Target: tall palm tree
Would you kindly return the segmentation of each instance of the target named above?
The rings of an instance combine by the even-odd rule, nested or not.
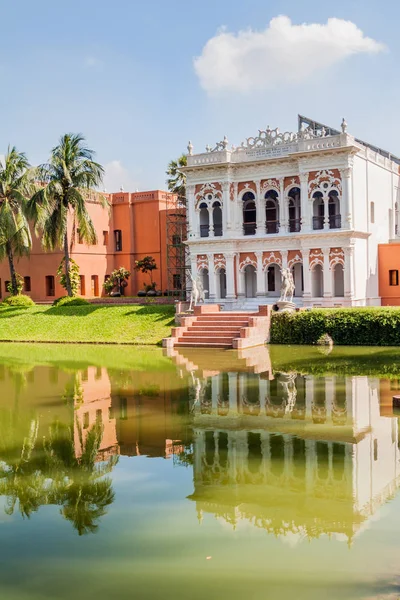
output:
[[[184,199],[186,196],[186,175],[178,170],[181,168],[187,166],[187,157],[184,153],[176,160],[171,160],[166,171],[167,177],[168,190],[173,193],[177,194],[180,199]]]
[[[13,296],[18,294],[18,286],[14,261],[14,257],[29,254],[32,244],[29,226],[26,216],[26,208],[28,199],[34,191],[34,170],[30,168],[28,160],[25,154],[17,151],[16,147],[8,148],[7,153],[4,160],[0,160],[0,260],[8,258],[12,291]]]
[[[72,215],[80,231],[80,238],[88,244],[96,244],[97,236],[93,223],[87,210],[84,192],[96,188],[101,184],[104,172],[103,166],[93,160],[94,152],[86,146],[85,138],[80,134],[69,133],[62,136],[57,146],[53,148],[49,162],[39,167],[38,172],[39,178],[43,185],[32,197],[28,205],[28,214],[34,219],[36,232],[42,234],[42,245],[47,250],[53,250],[58,247],[64,250],[66,288],[68,296],[72,296],[70,273],[70,251],[68,235],[68,216]],[[100,196],[100,200],[104,206],[108,206],[107,201]]]

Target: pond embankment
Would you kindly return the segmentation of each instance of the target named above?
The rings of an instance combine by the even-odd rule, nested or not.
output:
[[[270,343],[275,344],[304,344],[309,345],[316,344],[323,334],[328,334],[336,345],[387,346],[400,346],[400,308],[394,307],[369,307],[367,308],[328,309],[316,309],[301,311],[294,313],[275,313],[272,317]]]
[[[175,307],[171,306],[151,305],[147,306],[129,305],[118,306],[96,305],[54,307],[37,305],[32,307],[0,307],[0,342],[41,342],[64,343],[92,343],[158,345],[164,337],[168,336],[174,323]]]

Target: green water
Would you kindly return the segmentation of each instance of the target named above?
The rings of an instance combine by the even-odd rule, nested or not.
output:
[[[398,349],[343,348],[327,353],[326,349],[286,347],[258,348],[238,354],[232,351],[172,351],[168,357],[161,349],[0,344],[0,597],[12,600],[86,599],[252,599],[314,599],[398,598],[400,594],[399,555],[400,541],[400,436],[398,415],[392,411],[392,396],[400,393],[400,353]]]

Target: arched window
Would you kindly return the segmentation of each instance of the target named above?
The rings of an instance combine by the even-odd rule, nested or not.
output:
[[[242,196],[243,208],[243,223],[244,235],[254,235],[256,232],[256,212],[255,195],[251,192],[247,192]]]
[[[266,234],[274,234],[279,232],[279,208],[278,195],[276,191],[270,189],[265,195],[266,205],[265,203],[266,215]]]
[[[334,229],[341,228],[340,200],[337,190],[332,190],[329,194],[328,205],[329,227],[330,229]]]
[[[219,201],[215,201],[212,206],[213,208],[213,220],[214,236],[222,236],[222,213],[221,204]]]
[[[288,202],[289,224],[289,232],[301,232],[301,195],[300,188],[294,187],[289,191],[288,196],[289,200]]]
[[[246,265],[244,272],[245,294],[247,298],[252,298],[256,297],[257,286],[256,281],[256,268],[252,265]]]
[[[200,225],[200,236],[203,237],[209,237],[209,213],[207,204],[204,202],[202,203],[201,203],[199,207]]]

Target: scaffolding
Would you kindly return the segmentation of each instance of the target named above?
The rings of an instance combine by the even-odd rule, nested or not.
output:
[[[187,238],[188,225],[187,216],[186,198],[178,196],[168,192],[166,204],[166,238],[167,250],[166,254],[167,260],[167,286],[168,294],[182,300],[186,300],[187,294],[191,287],[190,270],[190,259],[188,246],[184,243]]]

